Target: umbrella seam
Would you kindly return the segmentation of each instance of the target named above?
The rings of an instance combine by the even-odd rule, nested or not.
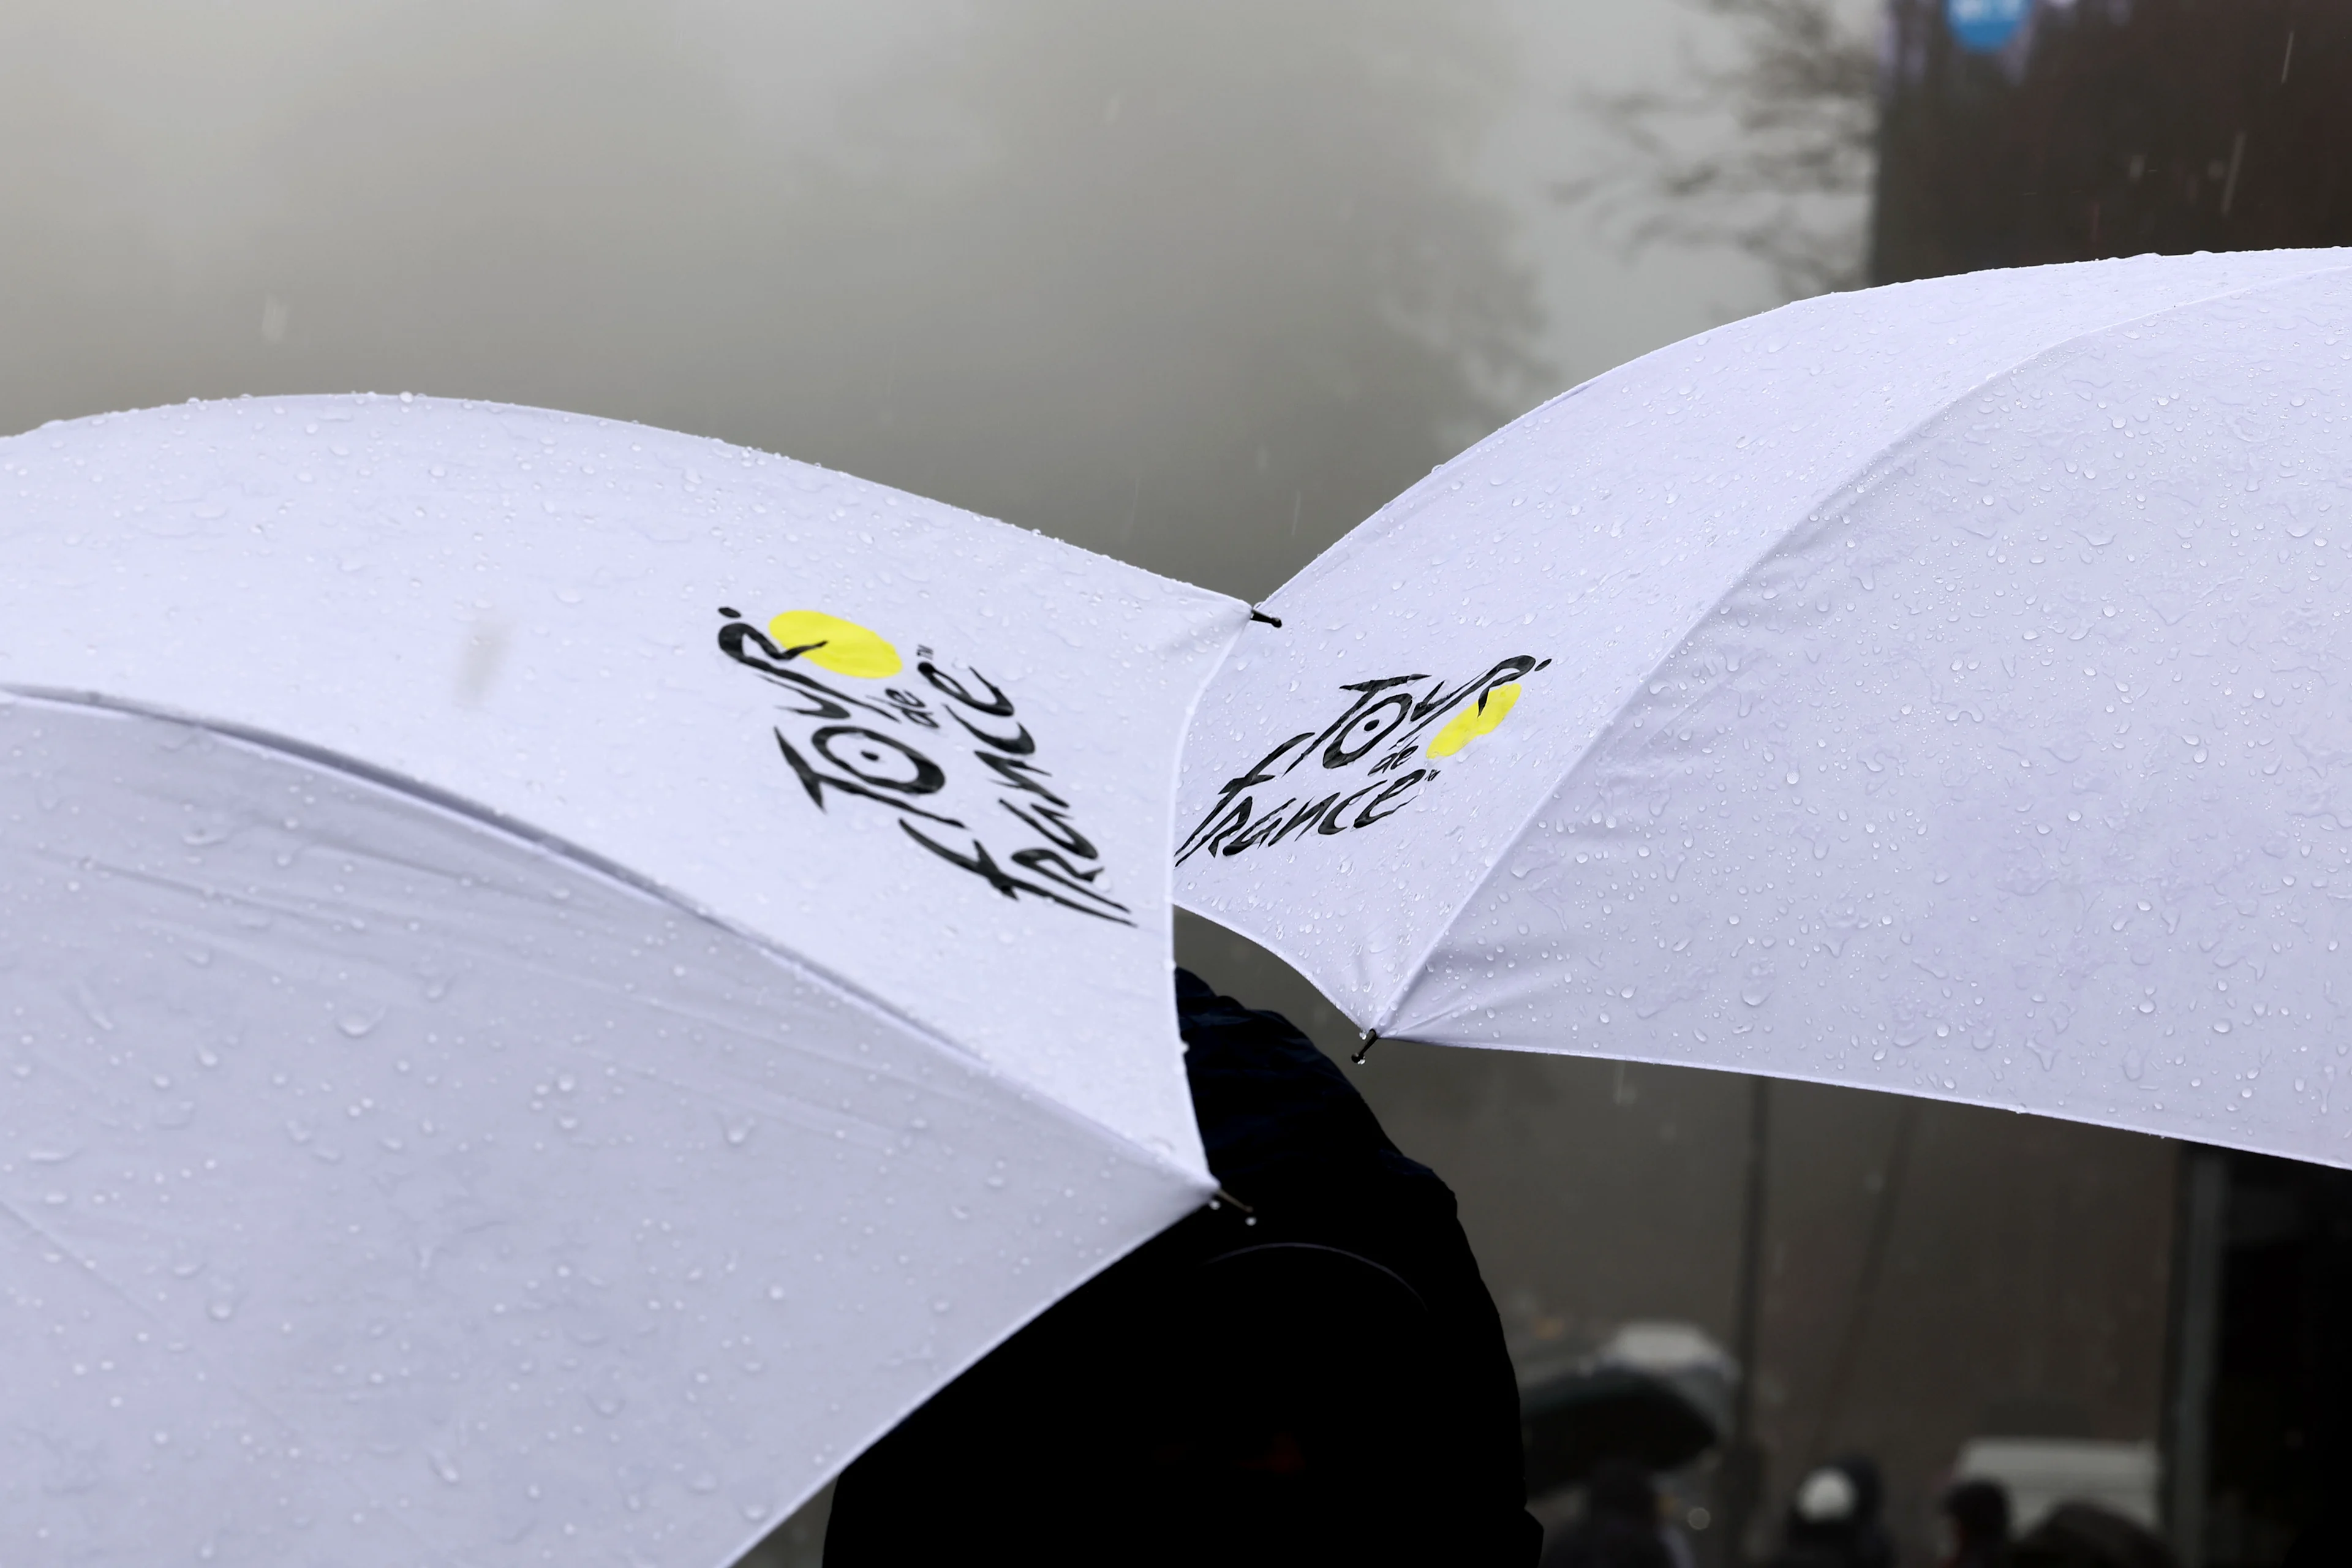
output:
[[[1233,659],[1248,627],[1264,618],[1256,610],[1235,600],[1234,607],[1249,609],[1248,619],[1237,619],[1213,668],[1204,675],[1188,700],[1177,732],[1178,742],[1166,781],[1168,836],[1160,861],[1160,893],[1168,909],[1171,967],[1174,914],[1181,904],[1175,884],[1174,851],[1182,776],[1181,759],[1206,692]],[[1192,1111],[1195,1138],[1200,1140],[1197,1110]],[[1169,1005],[1171,1021],[1176,1017],[1172,994]],[[1201,1157],[1205,1169],[1205,1143]],[[1177,1034],[1181,1050],[1181,1024]],[[1278,630],[1281,623],[1274,620],[1273,626]]]
[[[611,1052],[593,1043],[575,1039],[562,1047],[609,1067],[621,1068],[671,1089],[723,1108],[740,1104],[748,1086],[723,1089],[700,1083]],[[116,878],[177,893],[224,898],[248,907],[299,920],[310,918],[310,912],[298,904],[271,902],[245,894],[224,894],[203,884],[164,875],[137,866],[110,865],[104,868]],[[971,1076],[961,1083],[976,1079],[1010,1091],[1015,1103],[1025,1108],[1048,1104],[1047,1100],[1002,1074],[992,1074],[965,1053],[955,1053]],[[731,1019],[648,996],[634,999],[637,1005],[656,1009],[670,1019],[735,1032],[739,1026]],[[515,969],[552,983],[584,986],[597,983],[552,962],[520,954],[509,956]],[[934,1082],[923,1083],[901,1075],[888,1075],[888,1081],[901,1088],[918,1088],[965,1105],[979,1105],[979,1098]],[[809,1052],[809,1059],[824,1067],[873,1074],[889,1071],[839,1057]],[[70,858],[44,848],[34,852],[63,865],[73,863]],[[771,961],[769,951],[746,942],[761,962]],[[768,1113],[785,1121],[795,1121],[788,1112],[771,1108]],[[918,1036],[917,1044],[930,1044]]]
[[[1405,508],[1446,472],[1473,460],[1529,418],[1549,411],[1585,394],[1653,359],[1684,346],[1709,340],[1717,333],[1747,323],[1735,321],[1663,346],[1587,378],[1488,434],[1460,453],[1435,467],[1397,496],[1385,502],[1354,530],[1336,540],[1259,604],[1273,606],[1277,599],[1319,576],[1339,550],[1354,533],[1397,514],[1395,521],[1402,523]],[[2337,268],[2322,267],[2287,278],[2264,279],[2243,289],[2228,290],[2187,302],[2192,304],[2222,298],[2282,282],[2290,282]],[[1836,297],[1835,292],[1793,300],[1747,319],[1748,322],[1795,311]],[[1948,278],[1924,278],[1883,285],[1855,292],[1903,291],[1952,280]],[[2053,264],[2063,266],[2097,267],[2114,263],[2147,260],[2147,257],[2103,258],[2087,262]],[[2030,270],[2024,267],[1986,269],[1986,273]],[[2131,320],[2145,320],[2166,312],[2158,310]],[[2035,355],[2010,367],[2011,371],[2032,362]],[[2315,247],[2336,251],[2350,247]],[[1985,274],[1961,274],[1965,277]]]
[[[2237,1151],[2338,1169],[2352,1170],[2352,1147],[2336,1155],[2316,1153],[2307,1145],[2290,1143],[2270,1133],[2253,1134],[2232,1129],[2223,1117],[2209,1115],[2200,1119],[2195,1134],[2184,1132],[2179,1120],[2136,1110],[2103,1113],[2097,1121],[2048,1106],[1916,1082],[1863,1081],[1830,1068],[1799,1070],[1793,1068],[1760,1072],[1726,1063],[1619,1050],[1607,1051],[1480,1040],[1432,1038],[1416,1043],[1454,1048],[1508,1051],[1531,1056],[1559,1056],[1710,1072],[1866,1091],[2055,1120],[2176,1142],[2204,1142]],[[2352,1126],[2336,1132],[2337,1140],[2352,1145]]]
[[[192,726],[248,746],[289,755],[410,798],[519,840],[606,879],[740,940],[756,951],[898,1027],[916,1040],[967,1063],[980,1075],[1016,1087],[1024,1098],[1179,1178],[1205,1200],[1214,1183],[1167,1155],[1044,1092],[1025,1079],[963,1047],[851,982],[782,948],[777,942],[738,925],[661,884],[574,842],[408,775],[327,748],[254,727],[217,721],[102,693],[0,682],[1,694]]]
[[[1108,1256],[1061,1293],[1044,1301],[958,1365],[953,1374],[932,1384],[930,1391],[895,1409],[856,1447],[825,1467],[819,1479],[803,1490],[790,1505],[778,1510],[735,1550],[737,1558],[743,1556],[826,1485],[837,1479],[854,1461],[943,1389],[1085,1286],[1158,1237],[1156,1231]],[[1193,1210],[1187,1210],[1169,1221],[1172,1225]]]
[[[148,1311],[131,1292],[76,1254],[74,1249],[7,1200],[0,1198],[0,1212],[81,1267],[83,1274],[133,1311],[142,1321],[170,1338],[169,1326]],[[404,1535],[444,1563],[455,1561],[448,1548],[426,1537],[350,1475],[343,1462],[326,1453],[318,1453],[319,1459],[350,1489],[366,1509],[389,1521]],[[208,1366],[208,1373],[285,1432],[307,1442],[304,1427],[285,1418],[236,1380],[223,1375],[216,1366]]]
[[[310,910],[296,903],[273,901],[247,893],[223,893],[202,883],[165,875],[138,866],[112,865],[105,868],[115,878],[173,892],[222,898],[249,908],[299,920],[314,919]],[[608,1053],[593,1045],[574,1040],[566,1047],[606,1065],[622,1067],[680,1091],[731,1104],[722,1092]],[[954,1052],[953,1058],[964,1065],[971,1079],[1011,1092],[1015,1102],[1024,1106],[1047,1103],[1046,1099],[1001,1073],[992,1073],[968,1053]],[[519,971],[563,984],[591,984],[596,982],[550,961],[519,954],[509,960]],[[636,1004],[656,1008],[670,1018],[733,1031],[734,1020],[662,1000],[642,996]],[[870,1073],[887,1071],[865,1063],[851,1064],[846,1058],[811,1053],[809,1058],[824,1065]],[[62,865],[72,863],[71,858],[46,848],[33,852]],[[771,962],[774,956],[767,950],[739,937],[761,962]],[[432,874],[432,868],[385,858],[383,864],[404,864],[410,869]],[[901,1087],[919,1087],[913,1079],[893,1075],[889,1080]],[[969,1093],[950,1096],[963,1103],[978,1103]],[[644,898],[637,889],[622,884],[624,893]],[[929,1091],[948,1095],[948,1089],[932,1084]],[[929,1045],[929,1040],[916,1036],[917,1044]]]

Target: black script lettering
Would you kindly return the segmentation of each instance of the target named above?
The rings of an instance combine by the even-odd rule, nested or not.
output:
[[[1256,825],[1245,832],[1237,833],[1225,842],[1219,853],[1228,856],[1237,855],[1271,837],[1285,826],[1281,813],[1295,804],[1297,797],[1289,797],[1257,819]]]
[[[898,709],[873,703],[832,688],[800,670],[781,667],[823,643],[804,645],[782,650],[763,634],[746,623],[733,622],[722,627],[718,635],[720,648],[730,658],[814,704],[786,710],[799,716],[831,721],[850,718],[853,707],[897,721],[902,716]],[[745,643],[756,643],[767,658],[745,650]]]
[[[1372,826],[1407,808],[1418,790],[1441,777],[1438,768],[1421,764],[1423,731],[1469,700],[1483,706],[1497,689],[1549,667],[1550,660],[1520,655],[1497,660],[1475,679],[1455,685],[1424,673],[1345,683],[1338,689],[1352,695],[1339,718],[1319,731],[1297,734],[1271,751],[1248,771],[1226,782],[1214,804],[1180,845],[1175,860],[1180,866],[1199,853],[1230,857],[1307,834],[1327,837]],[[1326,771],[1349,770],[1365,784],[1338,790],[1301,805],[1295,795],[1262,811],[1254,790],[1296,771],[1314,755]]]
[[[1482,707],[1486,697],[1494,688],[1508,683],[1549,666],[1549,658],[1538,662],[1532,656],[1515,656],[1500,660],[1482,676],[1443,696],[1441,686],[1433,688],[1430,699],[1414,709],[1412,724],[1400,739],[1410,742],[1433,721],[1455,708],[1472,692],[1476,690]]]
[[[1013,705],[1002,690],[974,668],[969,670],[974,679],[990,691],[991,700],[984,702],[976,698],[959,681],[946,674],[931,662],[925,660],[918,663],[918,672],[935,689],[957,702],[979,713],[1009,718],[1014,711]]]
[[[929,712],[921,700],[912,693],[895,688],[885,689],[884,697],[908,722],[929,729],[937,729],[937,719]]]
[[[1127,908],[1089,885],[1101,875],[1102,867],[1082,871],[1055,850],[1029,847],[1013,852],[1012,858],[1017,864],[1035,874],[1049,878],[1076,891],[1125,912]]]
[[[1070,823],[1066,813],[1048,806],[1038,806],[1033,811],[1008,800],[999,800],[1000,805],[1055,846],[1082,858],[1099,859],[1099,852],[1084,835]]]
[[[1395,691],[1362,710],[1343,732],[1334,737],[1324,751],[1322,762],[1326,770],[1351,765],[1387,740],[1410,717],[1413,704],[1410,694]],[[1350,736],[1361,737],[1354,745],[1348,744]],[[1392,710],[1392,714],[1383,720],[1382,715]]]
[[[1342,685],[1340,690],[1359,692],[1358,698],[1340,717],[1310,742],[1307,752],[1334,741],[1349,728],[1360,712],[1391,688],[1426,679],[1423,673]],[[1289,765],[1293,769],[1305,759],[1305,752]],[[1328,762],[1329,751],[1327,746],[1327,765],[1336,765]]]
[[[1276,762],[1291,750],[1315,739],[1313,732],[1303,732],[1286,741],[1270,752],[1244,773],[1230,780],[1223,786],[1217,801],[1179,847],[1175,861],[1181,864],[1202,847],[1200,841],[1214,824],[1223,818],[1236,796],[1243,792],[1276,776],[1271,770]],[[1247,815],[1247,802],[1244,802],[1244,820]]]
[[[892,809],[905,811],[950,826],[962,827],[962,822],[914,806],[894,787],[888,792],[851,778],[826,775],[812,766],[779,731],[772,731],[781,751],[809,795],[821,811],[825,807],[823,791],[827,788],[882,803]]]
[[[1283,827],[1265,842],[1272,844],[1278,844],[1292,834],[1323,820],[1325,815],[1340,797],[1336,792],[1297,811]]]
[[[1001,752],[1018,756],[1034,754],[1036,743],[1024,725],[1016,725],[1017,734],[1008,739],[988,733],[972,725],[960,714],[950,710],[948,714],[975,738]]]
[[[1129,910],[1098,885],[1106,876],[1100,851],[1073,820],[1071,805],[1045,782],[1053,775],[1036,764],[1037,739],[1015,716],[1013,700],[974,668],[960,678],[939,668],[928,646],[917,648],[918,673],[946,702],[935,710],[913,689],[887,686],[877,702],[835,689],[808,673],[799,661],[826,646],[822,640],[782,648],[732,608],[722,608],[719,645],[727,657],[787,693],[782,709],[816,724],[797,746],[782,729],[772,729],[779,752],[816,808],[827,811],[829,792],[875,802],[894,813],[903,832],[935,856],[979,878],[1009,900],[1026,895],[1118,924],[1133,926]],[[1004,862],[958,818],[919,804],[948,790],[950,772],[928,754],[871,725],[865,714],[939,732],[942,710],[983,748],[971,752],[1006,793],[996,803],[1044,843],[1013,848]],[[936,825],[969,837],[969,848],[934,836],[917,823]],[[980,726],[971,716],[1013,721],[1010,734]]]
[[[862,727],[835,725],[817,730],[809,740],[813,750],[862,783],[909,795],[934,794],[945,786],[945,773],[936,763],[903,742]],[[846,757],[835,748],[846,742]]]
[[[1417,770],[1392,781],[1360,812],[1351,826],[1357,828],[1366,827],[1402,809],[1405,803],[1402,801],[1384,811],[1378,809],[1385,803],[1398,796],[1427,778],[1436,776],[1431,770]]]
[[[1131,920],[1067,897],[1051,888],[1026,881],[1009,873],[994,858],[984,844],[974,838],[970,855],[957,852],[925,835],[911,823],[901,820],[901,830],[937,856],[986,880],[994,889],[1010,900],[1024,892],[1046,899],[1052,902],[1118,924],[1133,926]]]
[[[1318,836],[1333,836],[1344,830],[1349,826],[1346,819],[1346,814],[1357,800],[1380,789],[1381,785],[1369,785],[1345,797],[1324,816],[1317,829]]]
[[[1244,796],[1232,807],[1209,833],[1186,852],[1188,856],[1204,849],[1213,857],[1221,852],[1221,846],[1230,836],[1244,827],[1250,822],[1253,813],[1253,798]]]
[[[755,668],[762,668],[760,660],[743,651],[743,644],[747,641],[755,642],[767,657],[780,664],[796,658],[809,649],[805,647],[783,650],[758,629],[746,623],[736,621],[722,626],[717,636],[720,648],[730,658]]]
[[[1070,804],[1037,782],[1034,778],[1052,777],[1045,771],[1018,757],[999,755],[992,752],[976,752],[971,753],[1013,787],[1039,797],[1055,806],[1068,809]]]

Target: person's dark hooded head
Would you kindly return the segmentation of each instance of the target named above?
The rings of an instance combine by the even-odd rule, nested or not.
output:
[[[2010,1541],[2011,1515],[2007,1492],[2000,1484],[1980,1478],[1959,1481],[1946,1491],[1939,1504],[1952,1529],[1954,1563],[1965,1564],[1996,1564],[2005,1558]]]
[[[825,1549],[827,1568],[860,1568],[997,1556],[1041,1568],[1308,1563],[1522,1568],[1535,1558],[1540,1530],[1524,1509],[1517,1388],[1495,1311],[1442,1181],[1396,1150],[1346,1077],[1278,1015],[1246,1010],[1180,970],[1176,992],[1190,1085],[1211,1173],[1242,1204],[1204,1207],[1076,1290],[940,1393],[854,1463],[837,1486]]]
[[[1883,1501],[1883,1483],[1875,1463],[1864,1457],[1848,1457],[1815,1468],[1801,1480],[1791,1500],[1789,1526],[1792,1537],[1844,1538],[1877,1522]]]
[[[1787,1514],[1783,1551],[1776,1560],[1786,1568],[1892,1568],[1894,1546],[1880,1521],[1885,1489],[1877,1465],[1866,1457],[1852,1456],[1823,1464],[1806,1473],[1796,1488]]]

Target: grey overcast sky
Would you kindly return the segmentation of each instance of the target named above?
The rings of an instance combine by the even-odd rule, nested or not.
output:
[[[1769,279],[1737,257],[1685,251],[1622,256],[1551,189],[1612,156],[1580,104],[1589,93],[1672,81],[1709,24],[1681,0],[1198,0],[810,3],[701,0],[258,0],[204,6],[16,0],[0,26],[0,428],[193,396],[346,388],[480,395],[639,419],[781,450],[1001,516],[1229,591],[1259,596],[1429,466],[1540,397],[1663,342],[1771,302]]]

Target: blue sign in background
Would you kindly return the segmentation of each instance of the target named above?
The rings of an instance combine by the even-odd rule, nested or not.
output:
[[[2032,0],[1947,0],[1946,10],[1948,26],[1962,47],[1972,51],[1987,52],[2000,48],[2017,32],[2031,13]]]

